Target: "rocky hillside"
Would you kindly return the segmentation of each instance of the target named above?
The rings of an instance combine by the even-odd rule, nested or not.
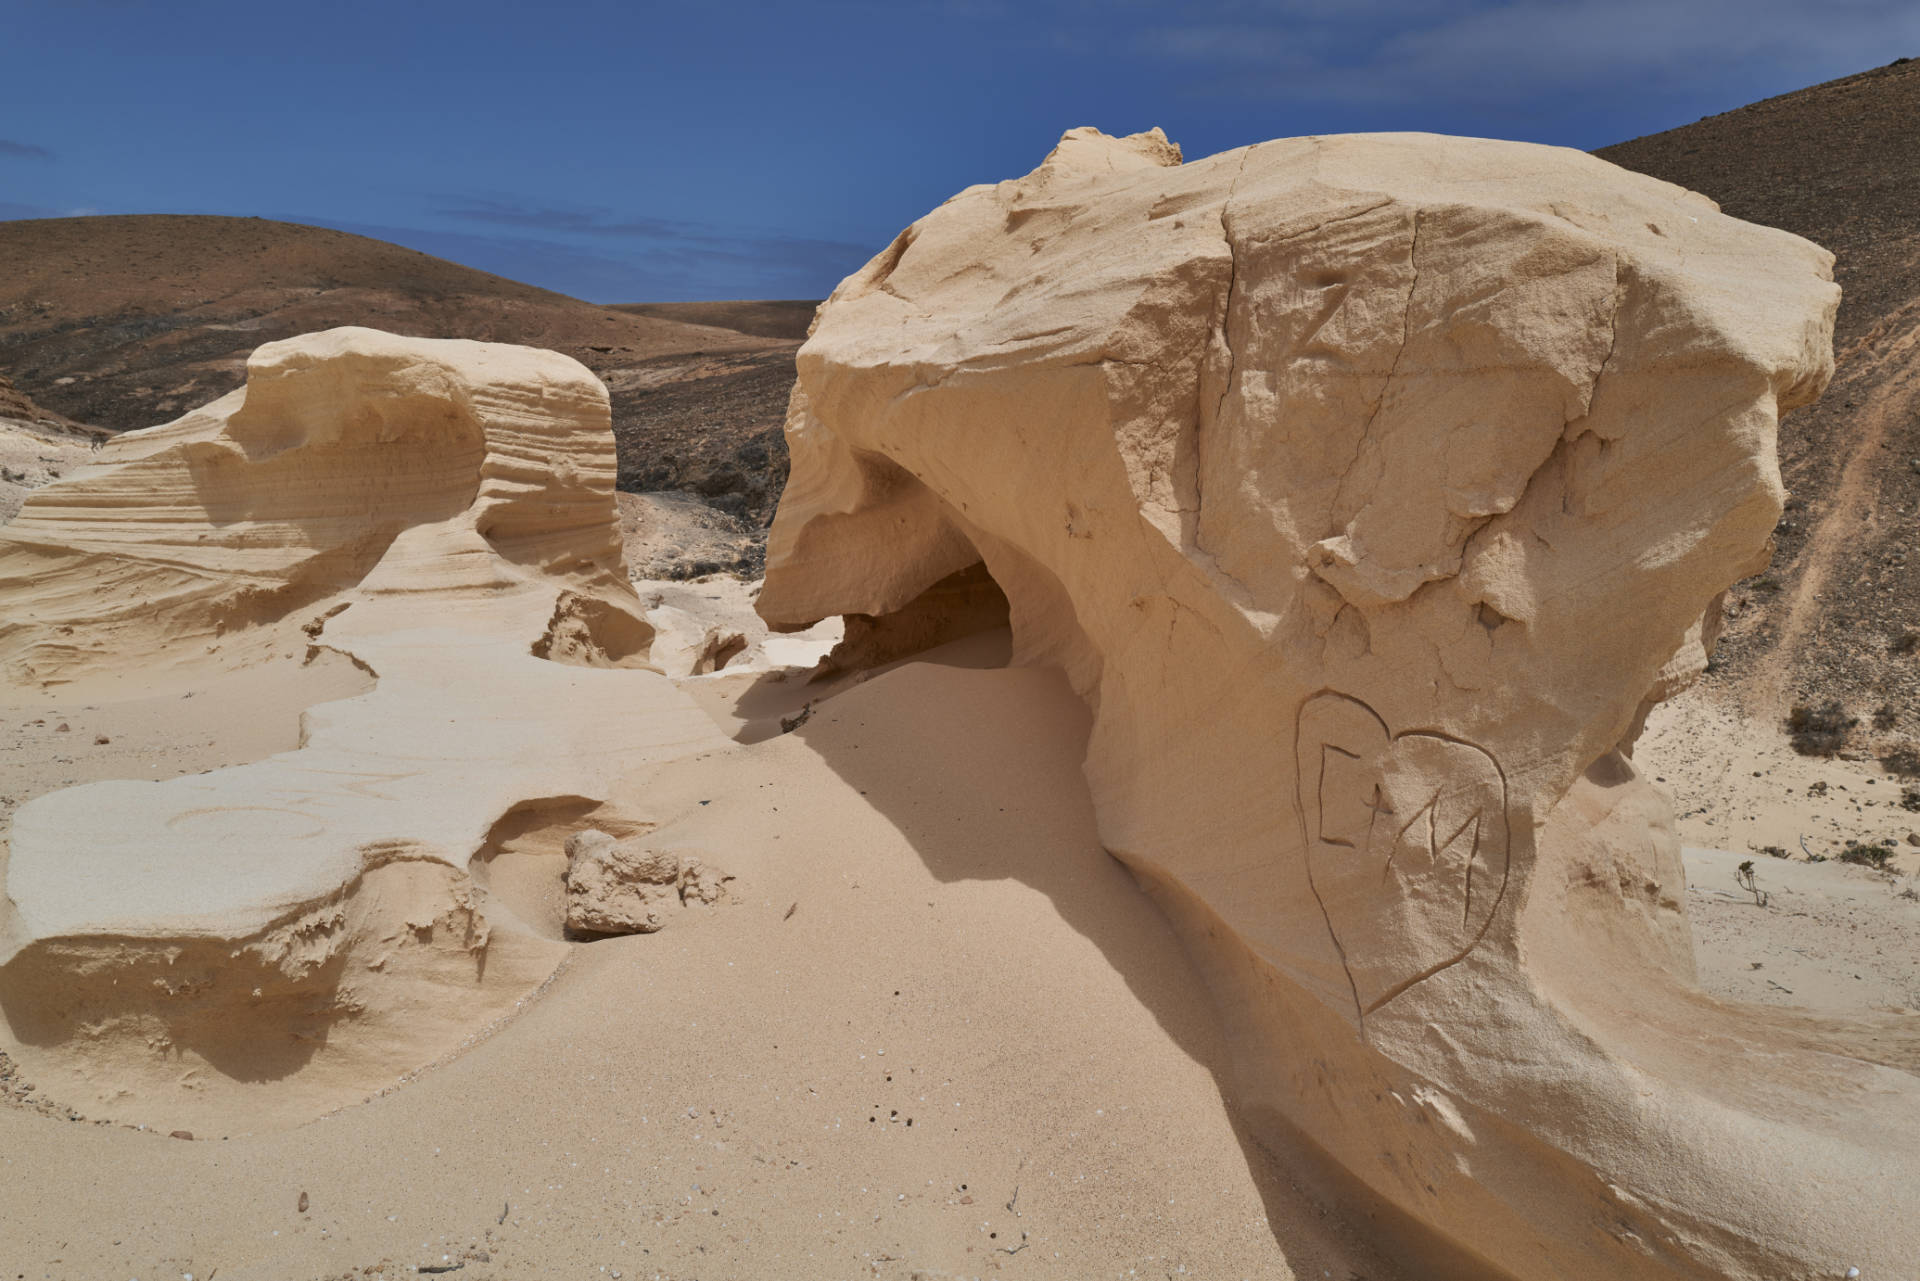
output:
[[[109,435],[104,430],[76,425],[38,405],[15,386],[4,374],[0,374],[0,524],[13,519],[27,493],[89,460],[97,443]]]
[[[615,308],[594,305],[363,236],[261,219],[159,215],[0,222],[0,369],[40,406],[75,420],[122,431],[168,420],[241,384],[246,354],[263,342],[344,324],[362,324],[406,335],[469,338],[553,348],[581,360],[611,387],[623,489],[693,492],[751,535],[769,520],[786,474],[781,425],[793,358],[811,303],[676,304]]]
[[[1781,466],[1792,497],[1777,532],[1773,566],[1734,590],[1715,674],[1756,715],[1784,717],[1797,705],[1814,715],[1800,725],[1817,736],[1809,745],[1897,755],[1920,731],[1920,59],[1902,59],[1892,65],[1749,105],[1687,126],[1603,149],[1605,159],[1706,193],[1732,215],[1796,232],[1836,253],[1835,277],[1844,290],[1835,339],[1838,372],[1825,397],[1782,423]]]
[[[4,373],[0,373],[0,419],[18,423],[42,424],[60,426],[70,425],[65,418],[38,405],[15,385]]]
[[[814,311],[809,301],[594,305],[349,233],[255,219],[143,216],[0,222],[0,368],[45,409],[119,430],[162,421],[239,385],[245,354],[262,341],[353,322],[407,334],[468,337],[552,347],[581,359],[611,387],[623,489],[696,495],[755,548],[786,478],[781,426],[796,347]],[[1857,718],[1850,745],[1920,732],[1920,579],[1909,550],[1920,541],[1920,118],[1920,60],[1906,60],[1601,150],[1610,161],[1707,193],[1735,216],[1792,230],[1834,250],[1844,296],[1836,338],[1840,372],[1825,398],[1784,422],[1781,463],[1792,493],[1772,568],[1734,591],[1715,678],[1735,688],[1754,713],[1783,717],[1792,706],[1841,705],[1840,719]]]

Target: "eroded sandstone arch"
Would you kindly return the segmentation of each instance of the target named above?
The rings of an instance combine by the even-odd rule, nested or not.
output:
[[[978,559],[1008,594],[1018,654],[1063,666],[1096,713],[1086,766],[1104,841],[1160,898],[1209,976],[1236,1044],[1238,1098],[1272,1140],[1317,1150],[1391,1217],[1469,1275],[1526,1278],[1806,1275],[1911,1260],[1920,1236],[1889,1199],[1920,1175],[1920,1034],[1898,1016],[1847,1024],[1730,1007],[1695,991],[1669,805],[1617,749],[1714,597],[1761,562],[1783,501],[1773,452],[1777,415],[1816,396],[1831,374],[1831,257],[1796,237],[1730,220],[1706,199],[1563,149],[1408,134],[1281,140],[1187,164],[1158,132],[1121,140],[1075,129],[1033,174],[960,192],[834,291],[803,350],[787,429],[795,468],[773,529],[761,613],[779,627],[844,612],[883,616]]]

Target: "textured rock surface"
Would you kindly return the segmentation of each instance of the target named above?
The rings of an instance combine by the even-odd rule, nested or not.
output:
[[[1682,678],[1710,601],[1762,560],[1783,500],[1773,453],[1777,415],[1814,397],[1831,374],[1832,260],[1805,240],[1724,218],[1708,200],[1561,149],[1408,134],[1283,140],[1186,164],[1158,132],[1119,140],[1076,129],[1032,175],[959,193],[835,291],[803,352],[787,429],[795,469],[773,529],[760,612],[778,627],[840,613],[885,616],[979,560],[1007,593],[1019,656],[1063,666],[1096,713],[1086,766],[1104,841],[1159,897],[1209,974],[1237,1048],[1239,1102],[1274,1146],[1317,1153],[1409,1236],[1426,1274],[1550,1278],[1797,1275],[1900,1266],[1920,1249],[1920,1228],[1887,1210],[1920,1173],[1920,1033],[1903,1014],[1844,1022],[1722,1004],[1696,991],[1670,807],[1620,752],[1647,694]]]
[[[652,663],[666,675],[679,677],[711,674],[724,668],[748,649],[748,641],[744,634],[721,623],[702,618],[674,606],[660,604],[647,609],[646,618],[654,633],[650,654]]]
[[[650,933],[662,928],[667,900],[675,897],[680,868],[677,856],[630,842],[624,843],[599,829],[587,829],[570,836],[564,845],[568,863],[565,879],[567,894],[566,926],[573,930],[594,933]]]
[[[605,600],[600,648],[616,659],[644,653],[648,630],[620,591],[624,581],[612,492],[613,458],[605,390],[582,366],[552,352],[472,342],[409,339],[348,327],[266,345],[249,359],[249,384],[172,423],[121,436],[102,446],[86,476],[35,492],[0,536],[0,593],[11,606],[0,626],[0,669],[12,684],[47,684],[138,651],[161,663],[215,647],[229,632],[273,622],[355,587],[364,597],[434,599],[438,608],[482,613],[530,585],[553,603],[545,580],[560,575],[578,596]]]
[[[1008,601],[982,564],[976,563],[933,584],[901,608],[876,617],[853,612],[844,618],[845,636],[826,657],[825,671],[852,671],[871,668],[991,629],[1008,627]]]
[[[642,836],[622,840],[597,829],[585,829],[570,836],[564,845],[568,860],[566,925],[571,930],[592,934],[652,933],[664,927],[671,914],[687,903],[711,905],[724,900],[729,877],[710,868],[699,856],[651,844]]]
[[[745,673],[771,673],[786,669],[813,670],[843,639],[844,627],[840,618],[829,619],[802,633],[773,633],[753,607],[760,584],[721,574],[687,581],[632,579],[654,633],[648,663],[670,676],[681,677],[721,673],[730,678]]]
[[[592,809],[622,780],[666,760],[730,747],[691,701],[643,664],[651,634],[621,563],[606,392],[582,366],[552,352],[343,329],[267,345],[254,354],[247,386],[179,421],[112,440],[92,467],[33,492],[0,537],[0,676],[25,691],[134,666],[137,681],[163,683],[167,670],[247,663],[265,635],[344,653],[378,680],[371,692],[308,710],[297,751],[167,782],[103,781],[41,795],[14,814],[0,922],[0,1008],[23,1053],[70,1077],[69,1089],[119,1091],[101,1107],[190,1084],[201,1096],[299,1072],[306,1087],[285,1092],[289,1110],[345,1102],[374,1074],[419,1066],[510,1007],[554,970],[565,948],[522,922],[468,872],[516,813]]]

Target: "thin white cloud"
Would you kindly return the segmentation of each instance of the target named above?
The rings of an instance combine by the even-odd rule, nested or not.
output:
[[[1177,64],[1213,67],[1216,87],[1253,96],[1364,105],[1414,102],[1503,105],[1604,88],[1682,92],[1735,72],[1775,69],[1804,84],[1920,52],[1920,7],[1909,0],[1530,0],[1492,5],[1383,3],[1350,7],[1307,0],[1276,0],[1272,3],[1207,6],[1200,20],[1148,30],[1137,47]]]

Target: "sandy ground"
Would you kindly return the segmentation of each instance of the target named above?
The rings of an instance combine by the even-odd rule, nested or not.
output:
[[[1831,1012],[1920,1011],[1920,815],[1901,804],[1908,789],[1920,782],[1889,775],[1874,762],[1797,755],[1780,728],[1753,721],[1709,688],[1697,686],[1655,710],[1635,753],[1638,764],[1672,793],[1689,883],[1687,904],[1702,987],[1734,1000]],[[1896,852],[1885,871],[1844,863],[1838,858],[1849,841],[1885,844]],[[1751,861],[1766,906],[1738,883],[1739,866]]]
[[[0,417],[0,525],[12,519],[17,513],[26,493],[85,464],[91,459],[94,442],[89,436],[52,425]]]
[[[1811,864],[1719,850],[1689,848],[1684,852],[1689,886],[1687,904],[1703,988],[1736,1000],[1838,1013],[1874,1011],[1920,1013],[1920,881],[1839,863]],[[1738,868],[1751,860],[1764,906],[1738,883]]]
[[[13,1277],[263,1278],[396,1276],[459,1264],[462,1278],[633,1277],[1395,1277],[1249,1143],[1216,1076],[1224,1061],[1207,998],[1163,920],[1096,840],[1079,767],[1087,716],[1055,674],[983,667],[1005,651],[991,636],[856,683],[826,701],[797,682],[720,675],[689,682],[729,729],[764,728],[798,700],[815,708],[796,731],[652,774],[641,805],[701,808],[705,843],[737,878],[738,903],[684,913],[662,933],[575,945],[571,962],[522,1015],[465,1053],[366,1103],[291,1130],[167,1137],[164,1117],[146,1132],[0,1107],[0,1257]],[[185,698],[39,707],[6,729],[8,795],[114,773],[157,778],[243,754],[217,727],[252,726],[246,751],[279,750],[300,701],[352,693],[358,674],[285,666]]]
[[[1793,751],[1781,726],[1755,722],[1708,688],[1697,686],[1655,709],[1634,754],[1639,765],[1672,793],[1682,842],[1688,846],[1744,851],[1767,857],[1769,846],[1803,862],[1810,856],[1838,857],[1848,841],[1887,844],[1895,849],[1895,867],[1904,876],[1920,875],[1920,811],[1905,806],[1920,803],[1920,778],[1901,778],[1885,772],[1876,761],[1802,756]]]
[[[178,1140],[161,1114],[144,1129],[87,1121],[0,1066],[0,1256],[12,1277],[368,1278],[456,1268],[462,1278],[1241,1277],[1385,1281],[1398,1275],[1339,1214],[1290,1181],[1248,1138],[1222,1088],[1223,1053],[1208,997],[1162,918],[1097,842],[1080,767],[1087,713],[1054,673],[1003,668],[1008,641],[998,632],[877,672],[811,684],[802,670],[692,677],[681,684],[742,747],[633,778],[631,808],[700,813],[694,834],[732,876],[738,902],[684,912],[661,934],[582,943],[538,999],[472,1048],[327,1118],[277,1131],[238,1115],[221,1131]],[[1680,798],[1688,850],[1689,902],[1704,987],[1729,998],[1837,1011],[1920,1007],[1920,898],[1908,864],[1890,873],[1753,853],[1788,831],[1831,843],[1903,823],[1896,787],[1869,764],[1809,760],[1693,694],[1657,715],[1638,758]],[[369,678],[343,660],[306,661],[291,638],[274,638],[239,673],[146,692],[133,685],[56,691],[0,707],[0,824],[28,797],[95,778],[166,778],[292,748],[302,707],[361,692]],[[693,583],[675,601],[742,607],[747,595]],[[1752,858],[1769,902],[1759,907],[1734,876]]]

